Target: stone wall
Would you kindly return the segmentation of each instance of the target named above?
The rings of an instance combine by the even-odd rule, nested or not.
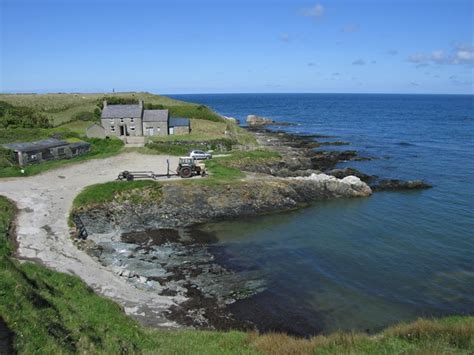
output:
[[[143,135],[146,136],[160,136],[167,135],[168,133],[168,127],[167,122],[143,122]]]

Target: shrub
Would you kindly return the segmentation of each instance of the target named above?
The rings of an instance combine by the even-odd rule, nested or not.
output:
[[[95,119],[99,120],[101,117],[101,109],[97,107],[96,109],[95,107],[94,114]]]
[[[13,106],[5,102],[0,101],[0,128],[48,128],[52,126],[50,121],[48,117],[43,113],[39,112],[34,109],[28,107],[18,106]]]
[[[88,121],[94,121],[96,118],[95,111],[94,113],[86,111],[82,111],[73,115],[72,119],[73,121],[77,120]],[[99,111],[100,113],[100,110]]]
[[[4,148],[0,146],[0,167],[10,167],[16,165],[16,159],[15,152],[9,149]]]

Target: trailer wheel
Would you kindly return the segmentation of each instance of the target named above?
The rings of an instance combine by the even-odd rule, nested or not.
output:
[[[188,167],[184,167],[180,169],[179,174],[182,178],[190,178],[192,176],[192,172],[191,168]]]

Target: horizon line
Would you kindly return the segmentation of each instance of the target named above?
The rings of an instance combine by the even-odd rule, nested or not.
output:
[[[333,94],[348,95],[434,95],[457,96],[474,96],[474,92],[468,93],[418,93],[410,92],[406,93],[400,92],[395,93],[387,92],[309,92],[305,91],[299,92],[198,92],[176,93],[157,93],[153,91],[116,91],[112,92],[104,91],[60,91],[62,90],[54,91],[36,91],[32,90],[30,91],[0,91],[0,95],[24,95],[33,94],[37,95],[60,94],[112,94],[139,93],[147,93],[156,95],[167,96],[192,95],[288,95],[311,94],[329,95]]]

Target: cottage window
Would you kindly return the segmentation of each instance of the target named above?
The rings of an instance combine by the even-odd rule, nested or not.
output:
[[[124,118],[121,118],[120,121],[122,124],[124,122]]]
[[[134,123],[134,118],[131,118],[130,121],[132,123]]]
[[[110,127],[112,132],[115,132],[115,126],[111,125],[113,126]]]
[[[130,129],[131,131],[135,131],[135,126],[131,126]]]

